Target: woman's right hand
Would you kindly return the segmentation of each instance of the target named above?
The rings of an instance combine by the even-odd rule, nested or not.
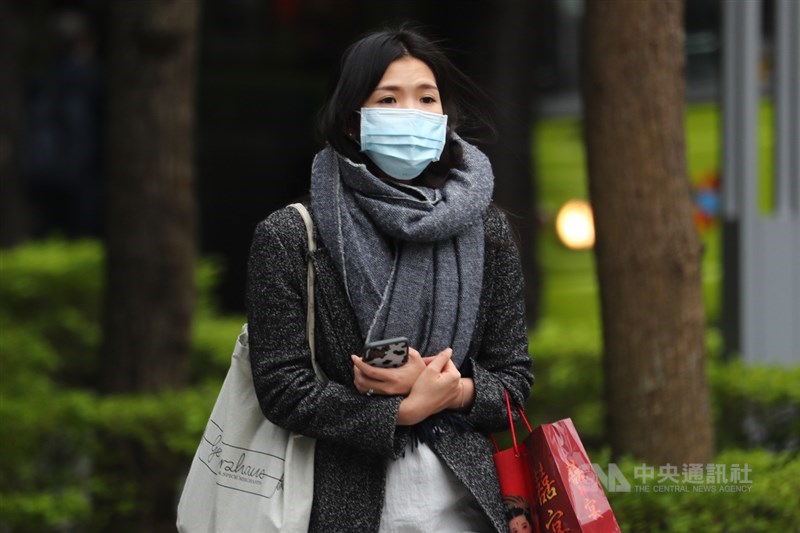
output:
[[[458,401],[462,392],[461,375],[451,359],[452,355],[452,348],[447,348],[432,358],[414,383],[408,396],[401,402],[397,421],[397,425],[414,425],[434,414],[444,410]]]

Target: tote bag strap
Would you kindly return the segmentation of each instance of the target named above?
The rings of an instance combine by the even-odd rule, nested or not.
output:
[[[314,270],[311,258],[311,254],[316,250],[316,244],[313,221],[309,212],[303,204],[298,203],[288,205],[298,211],[302,218],[306,227],[308,245],[307,266],[307,336],[312,358],[312,366],[316,375],[318,380],[324,383],[328,381],[326,376],[319,366],[316,359],[315,340],[315,311],[314,288]]]

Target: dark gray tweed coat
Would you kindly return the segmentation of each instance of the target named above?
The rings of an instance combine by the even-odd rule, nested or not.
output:
[[[324,385],[315,380],[306,339],[306,271],[307,241],[304,223],[295,209],[287,207],[270,215],[255,230],[249,262],[247,295],[250,351],[256,392],[266,417],[282,427],[316,438],[314,502],[312,509],[310,532],[377,532],[384,498],[386,465],[405,451],[410,429],[395,425],[401,397],[359,395],[353,384],[353,366],[349,355],[361,353],[364,341],[342,282],[322,241],[311,258],[316,272],[316,345],[318,362],[331,381]],[[508,429],[502,389],[507,388],[515,400],[523,405],[533,383],[524,317],[523,282],[519,256],[505,218],[496,208],[490,208],[484,218],[486,241],[484,277],[477,322],[468,358],[460,370],[463,376],[475,379],[475,403],[465,415],[477,432],[460,433],[447,426],[439,439],[431,447],[473,494],[498,531],[508,531],[492,459],[493,447],[485,432]]]

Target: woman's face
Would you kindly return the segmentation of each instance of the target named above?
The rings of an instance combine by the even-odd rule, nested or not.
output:
[[[400,108],[415,109],[434,113],[443,114],[441,100],[435,77],[432,71],[423,61],[410,56],[406,56],[390,63],[378,84],[362,106],[369,108]]]
[[[519,516],[515,517],[509,522],[509,526],[512,533],[519,533],[530,532],[531,528],[530,524],[527,519],[523,514]]]

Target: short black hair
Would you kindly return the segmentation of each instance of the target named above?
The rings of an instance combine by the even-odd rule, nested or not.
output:
[[[442,181],[446,175],[461,159],[461,152],[455,143],[450,142],[453,130],[467,140],[478,141],[494,136],[495,131],[489,118],[488,99],[483,91],[451,62],[440,45],[423,34],[416,25],[405,23],[398,27],[382,29],[368,34],[348,47],[342,57],[337,81],[330,97],[320,113],[319,122],[319,131],[321,138],[342,155],[355,162],[372,164],[361,155],[357,144],[348,137],[348,132],[356,131],[359,120],[358,111],[377,85],[388,67],[394,61],[409,56],[423,61],[434,74],[440,94],[444,114],[448,115],[448,132],[446,145],[439,162],[431,164],[421,177],[434,183]]]

